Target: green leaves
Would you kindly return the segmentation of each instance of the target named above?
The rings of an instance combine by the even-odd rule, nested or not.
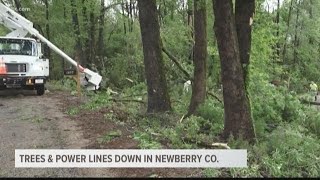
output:
[[[105,143],[109,142],[114,139],[121,136],[122,134],[123,133],[119,130],[115,130],[117,131],[111,131],[102,136],[97,139],[98,142],[101,143]]]
[[[315,169],[319,169],[320,165],[320,161],[315,160],[320,157],[320,146],[317,142],[320,140],[304,133],[308,130],[303,127],[296,124],[294,125],[289,125],[284,124],[283,126],[279,126],[269,137],[269,153],[271,156],[271,158],[264,157],[263,161],[271,176],[300,177],[315,177],[319,176],[319,172]]]

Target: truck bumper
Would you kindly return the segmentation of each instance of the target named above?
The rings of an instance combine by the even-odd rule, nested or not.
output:
[[[16,77],[0,76],[0,89],[13,88],[21,89],[19,88],[28,89],[33,89],[37,86],[40,86],[45,84],[46,82],[46,78],[44,77]]]

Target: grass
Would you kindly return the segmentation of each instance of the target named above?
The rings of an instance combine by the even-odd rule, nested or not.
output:
[[[44,122],[44,118],[40,117],[34,117],[30,120],[34,123],[40,123]]]
[[[97,139],[98,143],[100,143],[100,144],[109,142],[116,138],[121,136],[122,134],[123,133],[119,130],[115,130],[117,131],[112,131],[108,133],[106,133],[106,134],[102,136]]]
[[[73,108],[69,108],[66,112],[66,114],[71,115],[71,116],[76,115],[80,112],[80,108],[78,107],[71,107]]]

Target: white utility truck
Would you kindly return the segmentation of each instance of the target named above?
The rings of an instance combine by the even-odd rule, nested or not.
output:
[[[13,88],[21,88],[25,89],[36,90],[38,95],[43,95],[45,91],[45,86],[44,86],[49,75],[49,60],[44,58],[42,52],[41,43],[44,43],[51,49],[73,65],[78,68],[82,76],[86,83],[82,83],[86,88],[88,90],[94,90],[98,89],[102,78],[99,74],[88,69],[84,68],[62,51],[44,37],[33,27],[33,23],[0,2],[0,24],[2,24],[12,31],[4,37],[0,37],[0,89]],[[30,38],[26,38],[28,34]]]

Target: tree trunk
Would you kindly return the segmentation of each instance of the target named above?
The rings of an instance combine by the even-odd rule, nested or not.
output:
[[[313,10],[314,6],[314,4],[313,0],[310,0],[309,3],[311,3],[307,6],[309,6],[308,12],[309,10],[309,17],[311,21],[314,20]],[[309,34],[309,44],[314,45],[315,40],[314,39],[314,34]]]
[[[91,40],[91,25],[89,21],[88,14],[91,14],[90,13],[90,8],[92,8],[88,6],[88,1],[86,0],[82,0],[82,15],[83,19],[82,23],[84,28],[87,29],[86,36],[84,36],[83,41],[84,41],[83,44],[82,48],[83,52],[83,57],[85,60],[86,64],[84,64],[85,66],[90,68],[92,62],[91,53],[91,49],[95,47],[92,47],[90,42]],[[92,1],[91,2],[92,4]],[[89,13],[88,12],[89,10]]]
[[[28,19],[28,18],[25,13],[22,9],[23,9],[21,3],[22,2],[18,0],[14,0],[14,3],[17,9],[17,11],[19,14],[27,19]],[[44,33],[40,25],[36,23],[34,23],[35,30],[36,28],[40,33],[40,34],[44,35]]]
[[[96,18],[94,12],[94,1],[90,1],[88,5],[88,3],[86,0],[82,0],[83,10],[83,16],[84,26],[87,30],[87,35],[85,39],[85,44],[83,48],[84,48],[85,57],[87,65],[87,67],[91,68],[95,68],[91,66],[94,64],[95,64],[95,44]]]
[[[27,18],[25,12],[24,14],[24,10],[23,12],[22,9],[21,2],[18,0],[14,0],[15,6],[16,4],[17,11],[20,15],[26,18]]]
[[[288,14],[287,27],[287,29],[284,41],[283,52],[282,51],[283,64],[287,63],[286,62],[286,55],[287,45],[287,41],[289,33],[290,25],[291,16],[293,7],[293,4],[294,0],[291,0]]]
[[[138,0],[138,5],[140,13],[139,16],[143,49],[144,57],[145,73],[147,82],[148,90],[148,107],[147,112],[150,113],[162,112],[171,110],[171,105],[169,95],[167,88],[166,79],[161,49],[160,38],[160,29],[158,21],[158,17],[156,5],[156,0]]]
[[[276,36],[278,39],[276,46],[276,52],[277,58],[280,58],[280,41],[279,43],[280,39],[280,0],[277,0],[277,12],[276,19],[277,29]]]
[[[162,1],[160,1],[159,3],[158,10],[159,22],[160,28],[162,26],[163,22],[162,9]]]
[[[137,4],[136,0],[133,4],[133,17],[136,18],[137,16],[137,11],[136,2]]]
[[[84,64],[82,49],[81,38],[79,22],[77,8],[75,2],[75,0],[72,0],[70,1],[72,10],[71,11],[72,16],[72,20],[74,31],[76,38],[75,51],[76,49],[75,56],[75,60],[79,61],[80,64]]]
[[[163,17],[166,17],[167,16],[168,12],[166,4],[166,0],[162,0],[163,4]]]
[[[63,1],[63,5],[62,3],[63,7],[63,13],[64,21],[65,23],[67,18],[66,5],[67,7],[66,1]],[[64,76],[64,70],[65,68],[66,70],[66,62],[64,58],[61,58],[62,61],[61,66],[62,71],[61,72],[63,73],[62,76]],[[64,51],[64,48],[62,48],[62,51]]]
[[[45,27],[47,39],[50,41],[50,33],[49,16],[49,5],[48,0],[44,0],[44,2],[46,9],[46,13],[45,11],[46,17],[46,25]],[[46,45],[45,44],[44,53],[45,57],[49,59],[50,60],[51,58],[51,49]],[[48,62],[50,63],[49,68],[50,72],[53,72],[54,66],[54,64],[52,60],[50,61]],[[52,77],[53,73],[50,73],[50,79],[54,78]]]
[[[130,0],[129,11],[129,19],[130,21],[129,25],[130,23],[130,27],[129,31],[132,32],[133,32],[133,6],[134,8],[133,4],[134,4],[133,0]]]
[[[194,20],[195,38],[194,55],[193,59],[194,65],[194,80],[192,86],[192,94],[191,101],[189,106],[188,115],[194,114],[199,106],[200,104],[204,103],[206,95],[206,78],[207,44],[207,32],[206,28],[207,28],[206,4],[206,0],[194,0]]]
[[[94,7],[93,6],[89,15],[90,24],[89,35],[89,62],[93,63],[94,67],[96,64],[96,60],[95,62],[96,56],[96,46],[95,48],[96,42],[96,19],[95,15],[93,11],[94,11]],[[95,68],[93,67],[92,67],[90,68]]]
[[[297,48],[298,50],[299,42],[298,32],[299,24],[300,11],[299,4],[300,6],[300,1],[298,1],[297,4],[297,12],[296,17],[295,28],[294,41],[293,46],[294,44],[293,51],[293,64],[296,65],[298,57],[297,57],[298,55]]]
[[[101,63],[104,59],[104,52],[103,52],[105,48],[103,47],[105,46],[104,43],[104,34],[105,18],[105,10],[104,12],[105,1],[103,0],[101,0],[101,7],[99,21],[99,33],[98,37],[99,35],[98,42],[98,49],[99,59]]]
[[[231,134],[236,138],[242,138],[251,142],[255,139],[255,136],[253,124],[251,117],[251,112],[247,98],[244,84],[243,73],[241,66],[239,48],[234,17],[232,0],[213,0],[213,4],[215,19],[215,23],[214,28],[216,36],[218,47],[221,64],[221,68],[223,89],[225,123],[224,124],[224,138],[228,138]]]
[[[121,7],[122,11],[123,23],[124,34],[128,33],[127,32],[126,24],[125,19],[125,5],[123,0],[122,0]]]
[[[191,31],[190,36],[190,51],[189,58],[188,58],[190,63],[192,62],[194,55],[194,40],[193,42],[194,36],[194,31],[193,33],[194,29],[193,26],[194,24],[193,17],[194,19],[193,14],[194,10],[193,9],[193,5],[192,0],[188,0],[187,3],[187,22],[188,28],[189,26]]]
[[[236,0],[235,13],[236,27],[239,46],[240,56],[240,60],[242,65],[245,84],[246,84],[247,80],[248,73],[249,73],[248,69],[250,62],[251,40],[252,24],[254,16],[255,8],[255,0]]]

